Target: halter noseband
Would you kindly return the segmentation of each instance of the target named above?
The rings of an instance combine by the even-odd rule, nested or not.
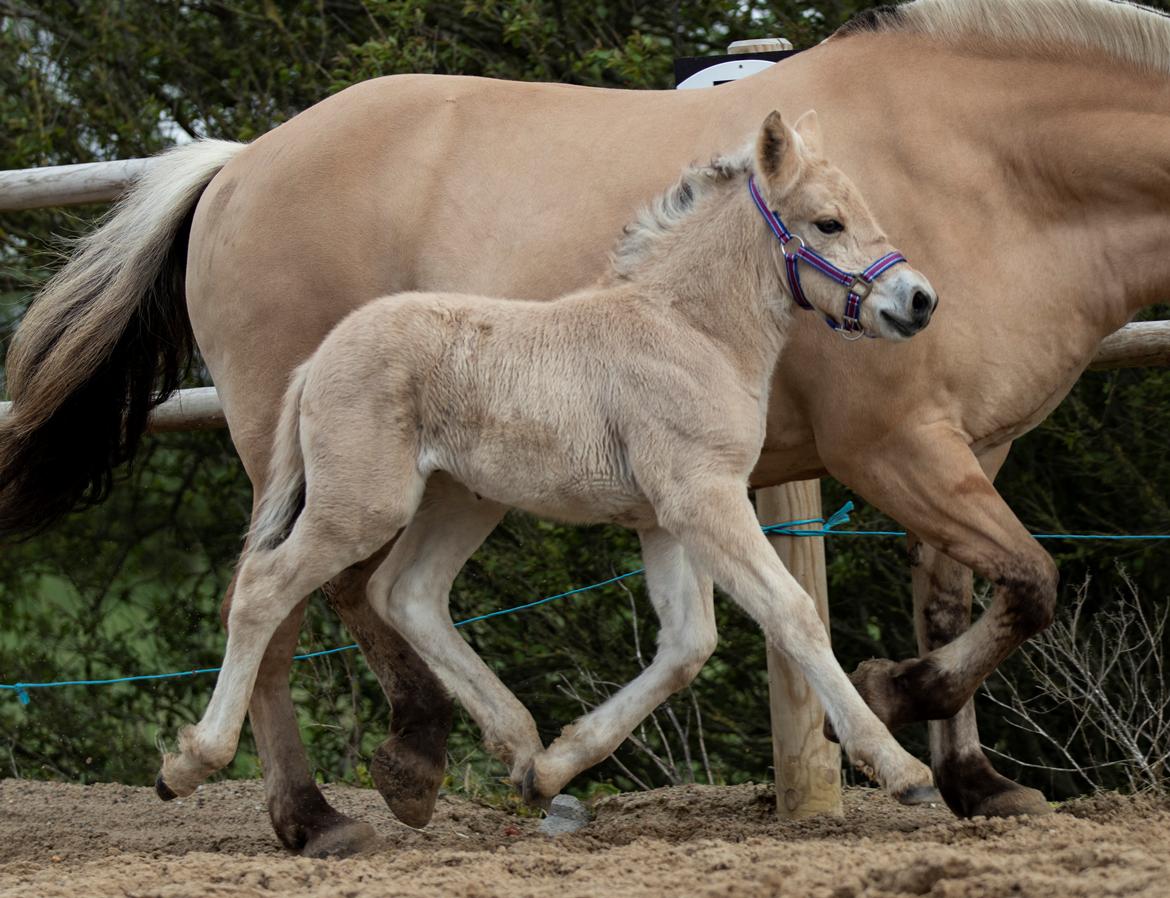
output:
[[[793,299],[804,309],[810,310],[814,308],[805,295],[801,284],[798,264],[802,260],[822,274],[847,288],[847,297],[841,323],[825,314],[826,323],[848,339],[857,339],[865,335],[859,318],[861,303],[871,292],[875,280],[893,267],[907,261],[901,253],[894,251],[880,257],[859,273],[846,272],[806,246],[802,238],[790,232],[777,212],[769,209],[754,182],[754,177],[748,177],[749,192],[757,208],[782,246],[787,277]],[[790,248],[790,244],[796,244],[795,250]]]

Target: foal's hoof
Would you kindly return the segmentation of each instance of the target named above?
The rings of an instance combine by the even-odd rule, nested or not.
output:
[[[536,767],[535,762],[530,762],[521,779],[519,787],[524,802],[531,807],[539,809],[549,810],[554,796],[544,794],[538,785]]]
[[[409,826],[416,828],[425,827],[432,818],[438,795],[445,773],[445,765],[426,756],[392,736],[375,751],[371,764],[371,774],[378,790],[397,819]]]
[[[163,801],[170,801],[179,797],[165,782],[161,773],[156,777],[155,790],[157,795]]]
[[[899,803],[909,806],[932,804],[943,804],[943,798],[938,789],[931,785],[917,785],[906,788],[893,796]]]

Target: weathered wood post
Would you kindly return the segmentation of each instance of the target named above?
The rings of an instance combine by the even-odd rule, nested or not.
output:
[[[802,674],[783,654],[768,646],[767,655],[773,748],[778,816],[791,819],[820,815],[842,815],[840,747],[822,736],[823,708]],[[780,558],[798,582],[814,598],[819,616],[829,630],[828,590],[823,537],[799,537],[770,534],[769,539]],[[757,514],[762,524],[823,517],[819,480],[805,480],[760,490],[756,492]]]

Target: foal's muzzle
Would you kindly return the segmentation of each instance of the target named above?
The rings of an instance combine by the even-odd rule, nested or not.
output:
[[[878,315],[883,325],[898,338],[907,339],[924,329],[929,323],[938,304],[938,295],[924,277],[912,269],[904,268],[891,286],[890,301],[883,303]]]

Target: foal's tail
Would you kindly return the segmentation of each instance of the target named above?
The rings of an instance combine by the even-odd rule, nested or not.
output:
[[[13,401],[9,414],[0,421],[0,538],[39,531],[79,504],[95,504],[108,494],[114,467],[132,458],[146,426],[149,411],[177,388],[193,353],[193,339],[183,294],[191,213],[208,182],[244,145],[209,139],[177,148],[159,157],[114,209],[102,226],[79,241],[71,260],[52,278],[25,315],[7,356],[7,388]]]
[[[272,550],[287,537],[304,506],[306,482],[300,430],[300,406],[309,367],[307,362],[295,369],[286,392],[280,418],[276,429],[267,478],[262,496],[253,518],[248,537],[249,551]]]

